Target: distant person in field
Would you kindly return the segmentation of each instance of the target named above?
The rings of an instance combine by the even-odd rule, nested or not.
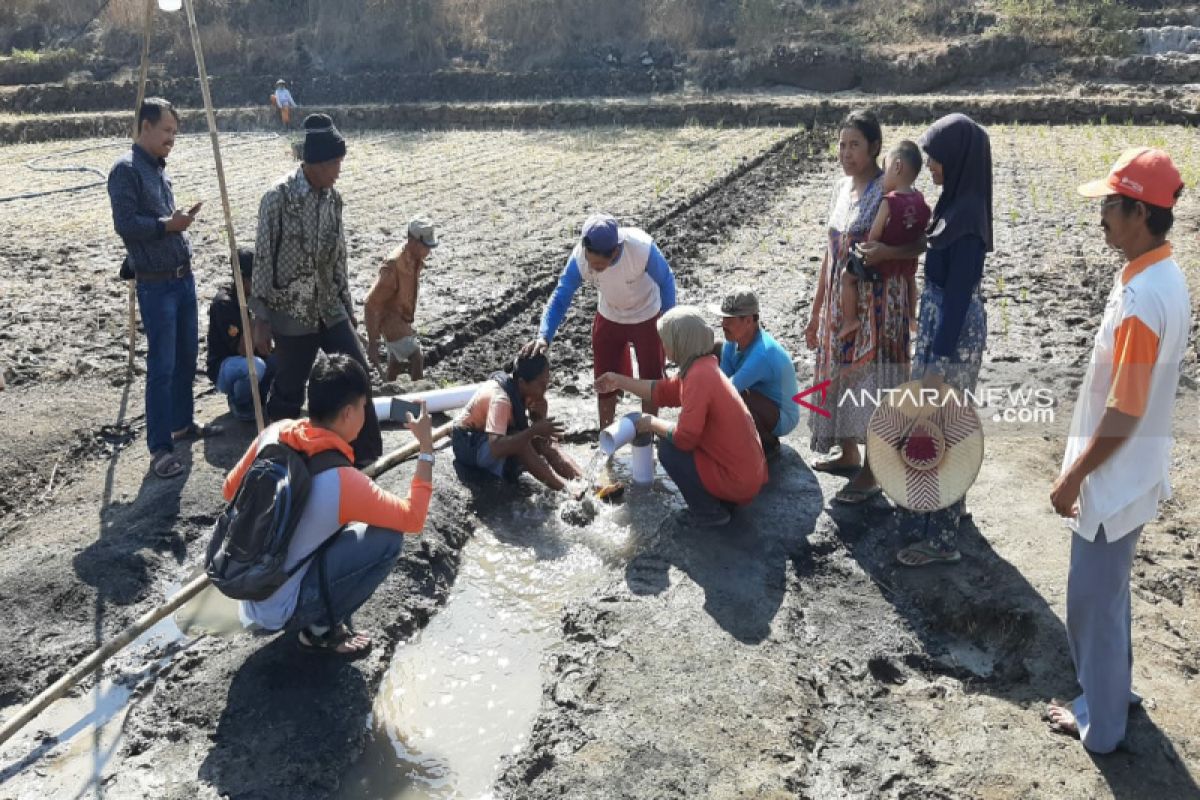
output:
[[[220,426],[198,424],[194,418],[193,384],[199,352],[198,309],[194,277],[191,269],[192,247],[187,232],[200,209],[200,202],[185,212],[176,207],[172,184],[165,171],[179,128],[179,117],[173,106],[163,98],[146,98],[137,114],[138,134],[130,152],[117,159],[110,171],[107,183],[115,229],[125,244],[128,264],[134,272],[139,309],[147,339],[145,415],[152,470],[157,477],[171,478],[182,474],[186,468],[175,452],[175,444],[220,433]]]
[[[528,354],[546,353],[570,308],[575,293],[583,283],[595,285],[598,295],[598,307],[592,325],[593,367],[595,377],[612,371],[632,377],[631,346],[636,354],[639,376],[644,379],[662,378],[665,363],[662,347],[656,328],[656,319],[675,306],[676,288],[674,275],[664,256],[649,234],[637,228],[621,227],[612,215],[598,214],[588,218],[542,316],[537,338],[526,345],[522,352]],[[619,391],[603,391],[597,399],[600,429],[610,426],[615,417]],[[643,411],[652,414],[654,407],[648,400],[643,403]]]
[[[379,343],[381,337],[388,352],[386,381],[394,381],[403,368],[414,381],[423,378],[423,354],[413,326],[421,276],[426,260],[438,245],[433,223],[421,216],[409,221],[406,242],[391,253],[385,261],[374,285],[366,297],[364,312],[368,341],[368,358],[377,368]]]
[[[1170,478],[1173,418],[1182,362],[1186,359],[1192,317],[1187,278],[1175,260],[1167,236],[1174,222],[1173,209],[1184,187],[1180,174],[1166,151],[1142,147],[1123,152],[1107,177],[1079,187],[1081,195],[1101,199],[1099,213],[1106,244],[1122,253],[1126,264],[1117,272],[1099,326],[1084,383],[1080,386],[1061,471],[1051,489],[1050,502],[1072,531],[1066,605],[1068,643],[1082,692],[1073,702],[1052,701],[1047,712],[1054,730],[1079,737],[1087,751],[1111,753],[1125,737],[1129,708],[1141,699],[1133,690],[1130,581],[1137,543],[1144,526],[1155,518],[1159,504],[1171,497]]]
[[[521,355],[516,358],[510,371],[495,372],[475,394],[455,421],[452,437],[456,465],[514,482],[524,470],[550,489],[557,491],[567,489],[568,482],[582,477],[582,469],[559,444],[565,430],[562,424],[549,415],[546,393],[551,381],[550,364],[545,354]]]
[[[298,107],[288,87],[287,82],[283,79],[279,79],[276,83],[274,91],[271,96],[271,104],[279,111],[281,123],[285,127],[289,127],[291,123],[292,110]]]
[[[299,418],[305,399],[305,384],[318,352],[347,354],[368,370],[368,363],[358,340],[347,268],[347,253],[342,219],[343,201],[335,186],[348,147],[328,114],[311,114],[304,121],[303,163],[292,173],[280,179],[264,194],[259,207],[256,242],[256,261],[249,304],[254,316],[253,331],[256,353],[264,357],[274,351],[278,363],[266,410],[272,419]],[[366,418],[354,442],[355,464],[364,467],[382,455],[382,438],[373,403],[366,403]]]
[[[924,236],[931,212],[922,194],[912,186],[921,170],[921,154],[917,144],[904,140],[891,149],[885,158],[882,189],[884,197],[867,238],[867,242],[880,242],[887,245],[904,247],[920,241]],[[849,270],[844,270],[841,281],[842,325],[837,337],[844,340],[852,338],[862,325],[858,315],[859,279]],[[905,281],[905,292],[910,310],[915,309],[917,300],[916,283],[917,257],[877,263],[872,269],[882,277],[902,276]],[[909,321],[910,329],[915,332],[916,315],[912,314]]]
[[[209,307],[208,322],[206,372],[216,389],[226,396],[231,414],[240,421],[252,421],[256,420],[249,372],[248,355],[254,358],[255,373],[259,387],[260,402],[265,402],[273,368],[274,358],[265,360],[246,352],[240,305],[235,284],[231,281],[219,289]],[[244,288],[248,291],[253,274],[254,252],[243,248],[239,253],[239,266]]]
[[[790,433],[797,425],[799,418],[799,405],[792,399],[798,392],[795,368],[791,357],[761,324],[758,296],[748,287],[742,286],[733,288],[718,306],[710,306],[710,311],[720,317],[725,340],[719,352],[720,369],[730,380],[752,416],[767,459],[772,461],[781,453],[780,437]]]
[[[354,453],[349,443],[358,438],[370,404],[368,375],[360,363],[341,353],[315,360],[309,382],[309,418],[274,423],[259,435],[224,481],[223,497],[231,503],[260,450],[277,441],[310,458],[333,451],[345,466],[336,466],[313,475],[309,494],[287,550],[285,568],[296,572],[265,601],[241,601],[240,616],[266,629],[296,631],[301,649],[352,658],[367,654],[372,644],[370,637],[353,629],[351,618],[385,580],[404,549],[403,534],[419,534],[424,526],[431,498],[434,459],[430,415],[423,412],[417,420],[406,423],[421,448],[407,497],[394,496],[351,465]],[[331,543],[313,557],[314,551],[327,542]]]
[[[980,291],[986,254],[993,250],[991,141],[985,129],[963,114],[951,114],[935,122],[920,138],[933,183],[942,188],[931,219],[927,241],[924,290],[921,300],[912,376],[928,389],[954,388],[960,397],[975,390],[987,341],[987,317]],[[961,555],[957,547],[958,528],[966,512],[964,498],[947,508],[932,514],[918,524],[927,525],[933,535],[898,552],[899,563],[913,567],[960,561]],[[866,247],[888,247],[881,244]]]

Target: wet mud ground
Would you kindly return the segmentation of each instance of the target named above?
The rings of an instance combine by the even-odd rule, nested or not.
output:
[[[1059,463],[1070,399],[1118,260],[1104,250],[1092,206],[1071,196],[1075,183],[1102,172],[1125,144],[1166,141],[1194,177],[1200,160],[1172,145],[1191,136],[1181,129],[1083,126],[1068,128],[995,127],[997,248],[986,269],[990,339],[984,381],[1051,381],[1060,404],[1055,424],[987,428],[988,456],[969,501],[974,519],[962,530],[963,565],[909,573],[892,566],[891,555],[905,535],[882,500],[866,510],[826,507],[843,479],[811,473],[804,426],[791,436],[764,495],[724,534],[680,531],[669,522],[641,533],[636,552],[604,588],[564,609],[560,645],[544,666],[542,707],[523,748],[503,769],[496,794],[517,797],[1194,797],[1199,766],[1196,539],[1197,440],[1194,350],[1180,401],[1173,498],[1143,536],[1134,578],[1135,686],[1148,700],[1132,717],[1129,750],[1091,760],[1075,742],[1047,734],[1038,716],[1044,699],[1074,691],[1062,622],[1068,539],[1045,499]],[[9,275],[0,314],[26,305],[27,322],[8,317],[2,351],[11,387],[0,395],[4,514],[0,529],[0,600],[11,610],[9,638],[0,651],[0,708],[22,702],[187,577],[200,558],[223,475],[252,432],[192,447],[187,484],[147,479],[138,382],[122,417],[123,294],[106,282],[118,250],[108,233],[104,197],[93,193],[29,209],[3,247]],[[609,131],[573,134],[452,134],[406,135],[407,170],[389,148],[350,174],[375,181],[361,202],[395,223],[351,222],[354,195],[346,188],[356,299],[366,294],[378,255],[409,213],[408,201],[385,199],[383,169],[434,181],[418,153],[452,137],[514,152],[439,194],[423,183],[405,190],[447,210],[446,241],[422,295],[431,345],[447,341],[430,376],[441,383],[478,378],[531,332],[579,218],[594,203],[585,191],[531,190],[521,149],[566,136],[587,162],[586,136],[646,137],[611,163],[630,179],[603,186],[623,199],[615,211],[655,232],[678,272],[683,299],[708,303],[734,278],[758,287],[767,326],[807,364],[798,339],[811,295],[834,167],[824,134],[690,129],[667,135]],[[450,590],[477,501],[455,479],[446,456],[440,460],[431,522],[358,622],[380,633],[383,647],[359,665],[297,663],[289,640],[209,637],[152,642],[107,667],[104,677],[133,691],[115,741],[46,724],[0,749],[0,798],[42,796],[73,786],[55,766],[63,752],[83,750],[102,776],[87,794],[114,797],[317,797],[331,794],[365,745],[365,717],[396,643],[424,625]],[[582,450],[594,434],[586,376],[588,302],[579,303],[555,348],[560,398],[571,406],[573,439]],[[1197,202],[1187,198],[1173,238],[1185,268],[1197,255]],[[676,179],[655,197],[656,173],[643,167],[648,153],[682,152],[666,171]],[[505,221],[537,234],[522,247],[486,249]],[[103,366],[82,374],[69,370],[88,329]],[[210,254],[221,247],[213,202],[197,248]],[[245,187],[234,204],[248,231],[256,192]],[[94,303],[78,300],[88,272],[103,292]],[[203,419],[221,414],[223,403],[210,394],[198,406]],[[497,274],[507,287],[501,313],[478,314],[495,304]],[[47,147],[0,149],[17,164]],[[48,343],[40,365],[22,361],[35,341]],[[402,490],[410,467],[386,475],[384,485]],[[590,186],[580,166],[563,186]],[[263,181],[283,171],[255,163]],[[467,211],[501,215],[494,226]],[[891,141],[920,131],[888,129]],[[201,159],[202,140],[183,141]]]

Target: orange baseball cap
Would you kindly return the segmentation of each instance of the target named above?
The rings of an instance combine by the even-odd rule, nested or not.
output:
[[[1112,194],[1119,194],[1156,206],[1170,208],[1174,206],[1179,192],[1184,186],[1179,172],[1166,152],[1158,148],[1139,147],[1125,150],[1118,159],[1105,179],[1095,180],[1082,185],[1077,189],[1084,197],[1102,197]]]

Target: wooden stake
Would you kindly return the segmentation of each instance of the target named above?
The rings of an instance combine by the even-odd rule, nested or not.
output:
[[[142,103],[145,98],[148,75],[150,43],[153,27],[155,0],[147,0],[145,15],[139,77],[139,85],[132,126],[134,141],[138,138],[140,131],[138,120]],[[136,278],[127,281],[128,351],[127,368],[131,382],[133,376],[132,369],[134,364],[136,347]]]
[[[193,0],[183,0],[190,31],[213,150],[229,246],[232,271],[239,305],[248,370],[257,427],[260,433],[265,426],[259,389],[257,370],[254,360],[253,336],[251,331],[245,291],[240,269],[235,232],[220,149],[216,120],[197,22],[195,17]]]

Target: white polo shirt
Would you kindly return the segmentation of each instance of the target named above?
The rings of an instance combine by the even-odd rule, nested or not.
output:
[[[1165,244],[1128,263],[1115,281],[1095,341],[1086,377],[1081,386],[1063,462],[1064,472],[1078,459],[1099,426],[1100,420],[1109,407],[1140,419],[1129,439],[1081,484],[1078,518],[1067,521],[1070,529],[1092,542],[1103,524],[1108,543],[1118,539],[1155,518],[1159,501],[1170,498],[1169,466],[1175,398],[1190,327],[1191,308],[1186,278],[1172,256],[1171,245]]]

